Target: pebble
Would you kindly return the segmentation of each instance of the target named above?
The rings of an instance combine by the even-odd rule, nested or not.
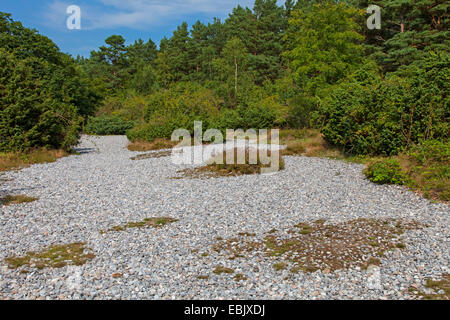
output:
[[[449,208],[446,204],[430,202],[403,187],[372,184],[363,176],[363,165],[322,158],[285,157],[286,169],[275,174],[206,179],[173,179],[178,171],[193,166],[173,164],[170,157],[133,161],[129,159],[139,153],[126,150],[127,139],[123,136],[93,137],[84,135],[77,149],[80,154],[60,159],[54,163],[34,165],[25,169],[3,174],[10,180],[0,184],[0,197],[11,193],[39,197],[38,202],[0,207],[0,290],[2,298],[8,299],[171,299],[407,299],[411,297],[408,289],[412,287],[422,291],[426,278],[438,278],[448,271]],[[282,230],[298,223],[325,219],[329,223],[338,223],[360,218],[385,218],[413,219],[428,225],[426,229],[406,232],[403,236],[407,248],[387,253],[376,270],[382,290],[370,290],[367,272],[357,269],[319,272],[312,274],[277,272],[273,267],[274,260],[254,254],[242,259],[228,260],[212,253],[210,249],[218,237],[231,238],[242,232],[256,233],[257,237],[273,229]],[[95,258],[77,269],[70,268],[33,270],[25,276],[18,270],[9,269],[4,261],[6,257],[39,250],[55,243],[70,243],[82,241],[94,251]],[[180,220],[159,229],[129,229],[123,232],[99,233],[112,227],[134,221],[140,221],[149,217],[171,217]],[[236,282],[231,274],[216,275],[211,273],[218,264],[246,274],[248,280]],[[122,273],[123,278],[113,279],[111,274]],[[196,279],[200,275],[210,275],[208,280]],[[209,252],[208,258],[200,257],[202,252]]]

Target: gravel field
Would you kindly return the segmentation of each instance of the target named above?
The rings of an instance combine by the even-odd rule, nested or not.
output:
[[[0,196],[7,194],[22,194],[39,198],[36,202],[0,207],[0,299],[413,299],[409,289],[413,287],[423,290],[424,279],[437,278],[449,273],[449,208],[447,204],[433,203],[401,187],[375,185],[364,178],[361,165],[325,159],[300,157],[285,157],[286,169],[275,174],[205,179],[173,179],[178,171],[187,167],[172,164],[170,157],[152,158],[136,161],[129,159],[141,153],[126,150],[127,138],[122,136],[94,137],[84,136],[78,148],[80,155],[63,158],[54,163],[33,166],[16,172],[7,172],[2,177],[12,180],[0,182]],[[406,248],[389,251],[382,259],[379,267],[373,266],[366,270],[358,269],[292,274],[289,269],[277,271],[272,267],[276,259],[260,254],[253,254],[240,259],[230,260],[210,250],[219,237],[229,239],[243,232],[255,233],[258,240],[272,229],[282,230],[298,223],[324,219],[331,224],[361,218],[398,218],[422,222],[430,227],[406,232],[403,237]],[[27,273],[8,268],[5,258],[39,250],[53,244],[65,244],[84,241],[96,257],[82,266],[67,266],[57,269],[32,269]],[[171,217],[179,220],[160,228],[132,228],[119,232],[99,232],[120,225],[150,217]],[[212,271],[218,265],[230,268],[246,277],[245,281],[235,281],[232,274],[216,274]],[[201,280],[197,276],[209,276]]]

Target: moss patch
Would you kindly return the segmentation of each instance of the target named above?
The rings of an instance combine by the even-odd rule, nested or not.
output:
[[[73,244],[57,245],[50,246],[39,252],[29,252],[23,256],[6,258],[5,261],[8,265],[9,268],[14,269],[25,267],[41,269],[46,268],[61,268],[68,265],[74,265],[79,266],[84,264],[96,256],[90,250],[85,247],[85,243],[71,243]]]
[[[319,220],[313,223],[300,223],[284,231],[269,231],[259,240],[252,240],[245,236],[238,237],[220,241],[212,247],[213,251],[230,259],[244,258],[250,254],[262,254],[279,260],[272,266],[277,270],[282,270],[291,265],[291,272],[295,273],[300,271],[309,272],[320,270],[330,272],[341,269],[349,269],[357,267],[365,269],[370,265],[381,265],[380,259],[387,250],[406,247],[401,240],[402,234],[407,230],[421,229],[425,226],[413,221],[405,221],[390,219],[356,219],[343,223],[326,225],[324,220]]]
[[[244,235],[239,237],[225,240],[220,240],[217,244],[213,245],[212,250],[219,254],[224,255],[228,257],[228,259],[233,260],[239,258],[244,258],[249,254],[254,252],[262,248],[263,244],[257,241],[252,241],[248,240],[247,236]]]
[[[450,300],[450,274],[444,274],[440,280],[427,279],[425,284],[425,288],[429,289],[427,293],[420,291],[418,291],[413,288],[410,289],[410,292],[425,300]]]
[[[15,195],[13,196],[9,195],[2,198],[0,198],[0,204],[5,206],[32,202],[38,200],[38,198],[26,196],[24,195]]]
[[[237,274],[232,278],[237,282],[247,280],[248,278],[244,275],[240,273],[238,274]]]
[[[287,264],[283,262],[278,262],[280,263],[275,263],[273,266],[273,267],[276,271],[280,271],[285,269],[287,268]]]
[[[215,274],[220,275],[224,273],[226,274],[230,274],[234,273],[234,270],[230,268],[228,268],[221,266],[216,266],[216,267],[213,272]]]
[[[420,228],[422,226],[415,222],[403,222],[391,220],[373,219],[359,219],[334,225],[326,225],[322,222],[309,225],[300,224],[295,227],[300,228],[300,232],[289,232],[291,237],[287,238],[271,235],[266,237],[266,251],[270,256],[281,257],[304,270],[327,270],[331,271],[356,267],[366,268],[368,264],[380,264],[378,257],[388,250],[398,247],[400,231]]]
[[[131,228],[160,228],[170,223],[174,223],[180,220],[168,217],[153,217],[151,218],[147,218],[142,221],[138,222],[130,222],[126,224],[113,227],[107,230],[103,230],[99,232],[101,233],[114,232],[119,232],[124,231]]]

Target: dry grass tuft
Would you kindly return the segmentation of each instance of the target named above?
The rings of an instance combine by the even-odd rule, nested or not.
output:
[[[145,154],[141,154],[131,158],[131,160],[143,160],[153,158],[159,158],[171,156],[172,152],[173,151],[167,150],[163,151],[156,151],[149,153]]]
[[[224,273],[226,274],[230,274],[234,273],[234,270],[230,268],[228,268],[221,266],[216,266],[216,267],[213,272],[215,274],[219,275]]]
[[[243,281],[248,279],[244,274],[238,273],[240,274],[237,274],[233,277],[236,282]]]
[[[332,147],[323,139],[323,136],[318,129],[303,129],[301,130],[281,130],[280,135],[280,144],[286,145],[286,149],[283,150],[283,155],[290,156],[299,155],[297,156],[318,157],[325,157],[341,159],[344,159],[344,154],[337,149]]]
[[[90,252],[90,250],[85,247],[85,243],[71,243],[73,244],[59,245],[53,245],[39,252],[28,252],[25,256],[17,257],[11,257],[4,259],[10,269],[16,269],[22,267],[27,267],[40,269],[47,268],[61,268],[68,265],[74,265],[79,266],[84,264],[96,256]]]
[[[111,229],[99,231],[103,234],[109,232],[119,232],[124,231],[131,228],[158,228],[164,227],[165,225],[179,221],[180,220],[168,217],[155,217],[151,218],[147,218],[140,222],[130,222],[124,225],[121,225],[113,227]]]
[[[69,155],[70,154],[62,150],[48,150],[43,148],[41,149],[35,149],[27,153],[0,153],[0,171],[17,170],[27,167],[34,164],[38,164],[55,162],[58,159]]]
[[[127,146],[128,150],[133,151],[143,152],[150,151],[165,149],[171,149],[179,144],[179,142],[166,139],[156,139],[152,142],[144,141],[138,141],[132,142]]]
[[[38,198],[26,196],[24,195],[15,195],[13,196],[9,195],[2,198],[0,198],[0,204],[5,206],[32,202],[38,200]]]
[[[262,174],[262,168],[271,168],[271,156],[272,154],[270,150],[266,151],[264,156],[261,156],[257,149],[245,148],[245,159],[241,159],[242,164],[238,164],[238,152],[242,152],[243,148],[236,148],[227,150],[208,161],[208,165],[196,168],[177,171],[185,178],[202,178],[225,177],[246,175],[255,174]],[[279,167],[274,166],[273,170],[274,172],[282,170],[286,167],[281,156],[281,152],[279,152]],[[234,164],[227,164],[226,158],[229,153],[234,153]],[[256,159],[251,158],[251,154],[256,155]]]

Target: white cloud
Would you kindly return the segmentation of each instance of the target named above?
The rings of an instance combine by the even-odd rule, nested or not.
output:
[[[82,11],[82,29],[104,29],[124,27],[136,29],[142,29],[152,26],[160,25],[169,20],[179,20],[186,16],[191,16],[196,14],[207,15],[211,17],[224,17],[237,5],[252,7],[254,0],[143,0],[101,0],[85,2],[77,1],[72,1],[73,3],[66,1],[55,0],[49,7],[45,15],[47,24],[51,24],[59,27],[65,23],[67,6],[81,2],[79,5]]]

